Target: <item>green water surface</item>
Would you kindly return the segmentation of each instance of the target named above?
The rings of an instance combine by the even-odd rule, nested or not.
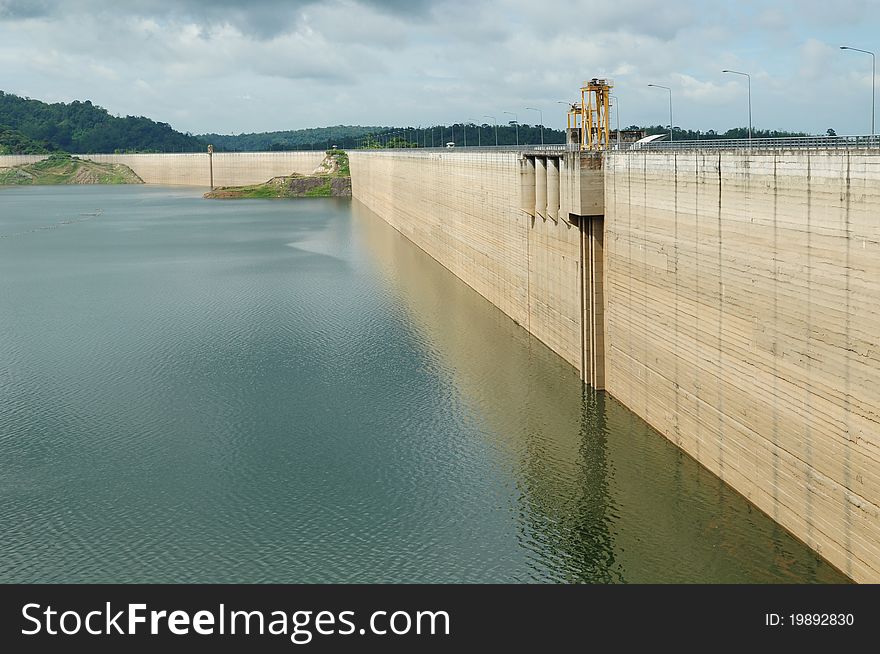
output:
[[[584,391],[575,371],[517,325],[366,209],[349,200],[205,202],[200,190],[97,186],[0,189],[0,582],[840,582],[840,574],[609,396]]]

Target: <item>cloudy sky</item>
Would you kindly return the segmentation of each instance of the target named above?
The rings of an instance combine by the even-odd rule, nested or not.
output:
[[[880,52],[880,0],[737,0],[616,0],[609,2],[570,0],[286,0],[122,0],[0,0],[0,90],[49,101],[89,99],[117,115],[134,114],[168,122],[181,131],[235,133],[343,124],[416,125],[512,118],[503,111],[516,112],[521,123],[538,123],[537,113],[524,107],[541,107],[546,125],[563,126],[565,108],[556,101],[576,98],[581,80],[595,76],[613,77],[622,124],[668,123],[667,96],[648,82],[673,87],[676,125],[721,130],[748,123],[745,78],[720,73],[726,67],[752,74],[753,110],[755,127],[823,132],[831,126],[841,135],[870,132],[871,56],[837,49],[842,44]]]

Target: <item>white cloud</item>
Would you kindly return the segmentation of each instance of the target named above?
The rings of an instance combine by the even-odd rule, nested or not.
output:
[[[576,97],[581,80],[601,74],[614,77],[624,124],[663,122],[665,104],[648,82],[674,86],[677,124],[703,129],[742,125],[742,82],[721,74],[723,67],[752,72],[756,126],[824,131],[833,121],[838,131],[864,131],[864,90],[870,86],[869,64],[836,49],[840,39],[857,46],[876,41],[877,5],[855,0],[840,0],[832,6],[818,0],[726,3],[708,3],[691,0],[621,0],[605,4],[584,0],[497,0],[493,2],[376,0],[302,0],[295,2],[212,0],[138,0],[114,5],[93,0],[46,3],[0,0],[0,61],[4,66],[4,89],[44,99],[89,99],[116,114],[143,114],[186,131],[244,132],[336,124],[430,124],[516,111],[524,123],[536,120],[526,106],[542,107],[547,125],[563,125],[565,109],[555,101]]]

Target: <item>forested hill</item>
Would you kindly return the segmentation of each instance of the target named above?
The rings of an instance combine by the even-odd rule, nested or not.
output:
[[[327,127],[233,135],[223,135],[213,133],[198,135],[203,142],[213,144],[218,150],[233,151],[271,151],[278,150],[327,149],[337,146],[341,148],[354,148],[359,140],[370,134],[383,132],[391,128],[384,127],[354,126],[339,125]]]
[[[0,91],[0,152],[13,153],[27,153],[43,151],[63,151],[74,153],[152,152],[200,152],[205,150],[205,143],[193,136],[174,131],[169,124],[156,122],[144,117],[116,117],[88,101],[50,104]]]
[[[0,155],[11,154],[45,154],[51,150],[46,143],[36,141],[25,136],[21,133],[1,125],[0,126]]]

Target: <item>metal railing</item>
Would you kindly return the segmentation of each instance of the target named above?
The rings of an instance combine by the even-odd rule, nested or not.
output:
[[[669,141],[656,141],[645,143],[630,142],[612,143],[607,152],[659,151],[705,149],[713,150],[734,149],[738,150],[801,149],[876,149],[880,152],[880,135],[851,135],[849,136],[823,136],[739,139],[714,139]],[[495,152],[504,151],[513,151],[527,153],[551,153],[579,151],[579,144],[538,144],[540,145],[465,146],[457,145],[453,148],[442,147],[378,149],[377,151],[414,151],[425,150],[437,152],[460,151],[470,152],[483,151]]]
[[[880,149],[880,136],[854,135],[850,136],[821,136],[774,138],[732,139],[711,139],[684,141],[656,141],[648,143],[621,143],[619,149],[616,145],[610,150],[631,152],[648,150],[653,151],[704,149],[718,150],[723,149],[757,150],[778,149]]]
[[[360,150],[367,152],[371,151],[380,152],[384,151],[401,152],[416,152],[420,151],[441,152],[478,152],[482,151],[493,152],[500,152],[505,151],[529,153],[578,151],[578,144],[514,145],[502,145],[498,146],[490,145],[469,145],[468,146],[458,145],[452,148],[443,146],[433,147],[395,148],[381,148]],[[360,151],[356,149],[352,151]]]

